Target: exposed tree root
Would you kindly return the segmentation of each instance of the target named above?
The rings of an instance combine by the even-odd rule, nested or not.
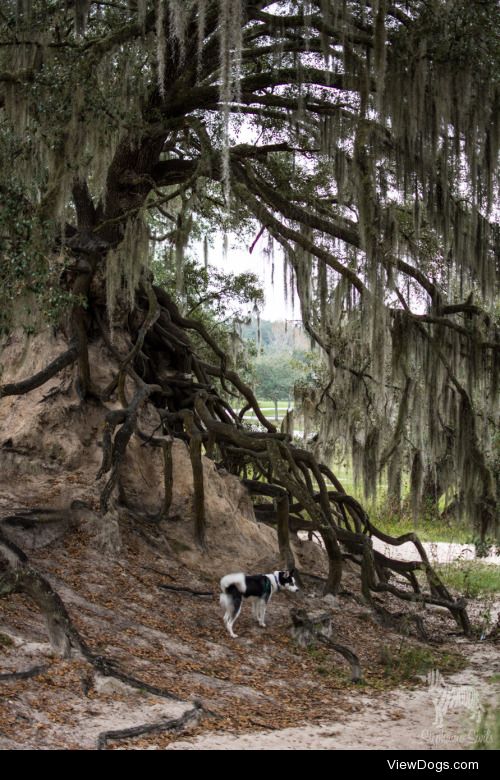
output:
[[[16,591],[26,593],[36,604],[46,619],[50,643],[54,650],[64,657],[70,657],[72,649],[76,649],[98,673],[118,680],[130,687],[173,701],[183,701],[179,697],[167,690],[147,683],[120,671],[115,662],[111,659],[94,654],[86,644],[71,620],[62,600],[46,579],[30,566],[27,557],[23,552],[0,532],[0,584],[0,596]],[[153,724],[145,724],[126,729],[102,732],[97,739],[97,749],[104,750],[111,741],[131,738],[145,734],[163,733],[169,731],[177,733],[187,726],[198,722],[205,710],[199,702],[195,702],[193,707],[177,719],[163,720]],[[25,671],[8,673],[0,675],[0,682],[31,678],[46,671],[49,666],[37,666]],[[87,688],[92,686],[87,682]]]
[[[25,380],[0,386],[0,399],[5,396],[24,394],[41,386],[58,374],[61,370],[74,363],[78,357],[78,345],[75,339],[66,351],[49,364],[46,368]]]
[[[373,602],[374,607],[380,624],[405,636],[408,635],[410,627],[413,624],[420,640],[424,642],[431,642],[432,640],[427,631],[423,620],[420,615],[405,613],[407,612],[392,613],[380,604]]]
[[[353,682],[359,682],[363,680],[361,666],[358,658],[355,653],[345,646],[335,642],[320,632],[304,609],[291,609],[290,614],[294,628],[309,637],[325,645],[341,655],[347,660],[351,667],[351,678]]]
[[[172,452],[172,437],[166,437],[162,443],[162,447],[164,463],[164,503],[162,515],[165,519],[168,517],[173,495],[173,475]]]
[[[89,659],[92,655],[70,618],[64,604],[59,596],[47,580],[30,565],[27,557],[21,549],[4,536],[0,529],[0,596],[15,592],[23,592],[34,601],[46,620],[47,629],[51,646],[63,657],[69,657],[73,648]]]
[[[290,529],[289,498],[286,490],[278,486],[264,483],[254,480],[243,480],[243,484],[247,487],[251,494],[255,494],[273,497],[273,505],[269,508],[276,518],[278,533],[278,541],[280,552],[280,556],[283,569],[291,570],[295,568],[295,559],[291,548],[289,535]]]
[[[341,588],[343,561],[347,557],[359,565],[363,594],[368,604],[377,611],[371,594],[386,592],[404,601],[446,607],[466,634],[471,631],[464,600],[452,597],[431,565],[419,538],[413,533],[395,538],[381,532],[373,525],[359,503],[346,493],[336,475],[308,451],[295,445],[288,434],[278,432],[262,413],[252,392],[226,364],[225,354],[199,322],[184,317],[166,292],[145,281],[137,296],[138,315],[128,320],[142,323],[130,330],[131,348],[122,356],[110,339],[97,303],[91,311],[107,346],[118,365],[117,380],[100,395],[103,400],[116,391],[124,408],[108,410],[105,419],[102,462],[98,477],[109,475],[101,493],[101,511],[106,512],[117,482],[127,446],[134,433],[148,446],[160,447],[163,451],[165,498],[159,515],[167,518],[171,503],[173,479],[171,457],[172,438],[179,438],[188,444],[193,474],[195,533],[196,540],[202,549],[206,541],[202,448],[221,467],[240,478],[252,494],[271,499],[257,504],[257,517],[277,526],[282,565],[287,569],[295,566],[288,533],[301,529],[319,534],[328,557],[329,569],[324,591],[336,594]],[[232,410],[226,398],[230,391],[229,384],[242,396],[247,407],[253,409],[264,430],[250,430]],[[391,546],[412,542],[417,553],[414,561],[395,560],[373,549],[372,536]],[[156,409],[161,435],[143,433],[138,426],[138,413],[145,403]],[[200,359],[186,332],[192,330],[213,352],[219,364],[212,365]],[[125,397],[125,373],[136,387],[130,402]],[[39,374],[22,384],[27,388],[41,385]],[[417,571],[423,572],[427,585],[426,589],[416,576]],[[45,373],[46,380],[55,374],[54,362]],[[67,355],[59,366],[69,365]],[[220,390],[212,382],[220,383]]]
[[[128,739],[147,734],[155,734],[167,732],[178,733],[182,731],[186,726],[196,724],[199,720],[202,714],[202,708],[198,703],[193,708],[187,711],[181,718],[164,721],[160,721],[153,724],[145,724],[130,728],[112,731],[103,732],[99,735],[97,743],[97,750],[105,750],[109,742],[119,740]]]
[[[159,584],[158,586],[160,589],[177,592],[178,593],[185,593],[191,595],[203,597],[213,597],[214,595],[213,591],[205,591],[197,590],[185,587],[175,586],[171,585]]]
[[[162,389],[157,386],[152,386],[141,383],[128,407],[124,410],[113,411],[109,412],[106,418],[105,429],[103,439],[103,460],[101,468],[98,473],[97,479],[111,470],[111,474],[101,494],[101,509],[103,513],[107,512],[110,497],[118,481],[119,469],[128,443],[135,429],[138,411],[141,405],[151,393]],[[112,440],[112,435],[115,428],[120,422],[122,424]]]

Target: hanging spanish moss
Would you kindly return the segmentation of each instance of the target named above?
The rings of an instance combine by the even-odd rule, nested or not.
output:
[[[256,342],[257,348],[257,354],[260,354],[261,350],[261,328],[260,311],[256,303],[255,305],[254,303],[253,312],[256,318],[257,332],[257,338]]]
[[[471,200],[475,204],[486,202],[486,211],[491,210],[495,163],[498,158],[498,88],[493,86],[488,72],[493,65],[485,53],[467,49],[465,38],[454,38],[452,31],[457,23],[480,27],[488,22],[496,12],[492,4],[486,2],[479,11],[475,4],[460,2],[440,4],[423,13],[420,24],[412,28],[403,27],[393,36],[387,68],[387,78],[392,86],[384,98],[384,113],[391,116],[391,127],[401,151],[398,155],[399,184],[406,193],[411,176],[410,169],[417,172],[429,218],[443,234],[448,245],[451,239],[458,266],[472,272],[484,291],[491,290],[491,279],[485,279],[486,268],[485,257],[488,252],[488,237],[478,225],[485,220],[476,205],[466,213],[462,207],[459,189],[453,182],[456,170],[465,168],[469,176]],[[449,48],[448,56],[432,57],[440,46]],[[449,129],[454,126],[453,138],[449,138]],[[463,219],[472,220],[470,225],[464,226]]]
[[[219,0],[219,35],[220,97],[223,113],[222,160],[222,174],[225,200],[228,205],[230,200],[229,131],[230,105],[233,100],[237,102],[239,98],[239,91],[241,67],[242,37],[242,0]]]
[[[202,67],[202,57],[205,34],[207,9],[207,4],[208,0],[197,0],[197,9],[198,13],[197,26],[198,30],[197,51],[197,69],[198,77],[201,73]]]
[[[164,97],[165,93],[165,77],[166,63],[165,65],[167,44],[166,33],[166,8],[165,6],[166,0],[157,0],[156,13],[157,69],[158,73],[158,85],[161,96]]]
[[[24,21],[28,23],[30,22],[32,14],[32,0],[17,0],[16,7],[16,17],[18,21]]]
[[[398,516],[401,506],[402,478],[402,473],[401,452],[397,447],[389,462],[387,474],[388,484],[387,492],[388,508]]]
[[[230,364],[233,367],[237,367],[240,355],[244,352],[244,343],[241,335],[240,324],[234,321],[233,327],[230,333],[230,348],[229,352]]]
[[[133,309],[136,291],[143,271],[148,266],[149,252],[149,232],[143,216],[139,215],[128,220],[123,238],[118,246],[108,254],[106,266],[106,290],[107,308],[110,319],[112,325],[114,314],[118,301],[127,309]]]
[[[184,63],[185,57],[186,35],[187,31],[188,17],[190,10],[191,2],[187,2],[182,0],[168,0],[169,22],[170,37],[172,42],[178,45],[180,65]]]
[[[373,4],[373,10],[375,15],[374,38],[375,71],[377,86],[377,106],[379,111],[382,109],[386,84],[385,74],[386,68],[386,22],[387,4],[386,0],[376,0]]]
[[[206,271],[208,269],[209,257],[209,250],[208,237],[209,236],[205,235],[203,241],[203,249],[204,265]]]
[[[372,500],[386,482],[393,511],[412,509],[416,523],[426,497],[435,515],[444,507],[451,521],[464,516],[484,537],[497,527],[498,463],[495,447],[500,343],[497,312],[499,230],[495,224],[499,141],[498,34],[500,19],[497,0],[348,0],[278,0],[264,3],[235,0],[146,0],[58,3],[3,0],[0,19],[0,328],[11,336],[3,311],[10,307],[21,321],[25,296],[33,297],[62,346],[58,357],[48,354],[44,369],[27,380],[0,385],[0,399],[29,392],[64,370],[69,392],[78,394],[78,426],[90,425],[88,440],[94,442],[96,414],[103,414],[100,512],[127,502],[126,453],[129,440],[163,451],[165,497],[156,516],[166,520],[172,497],[171,438],[188,443],[193,476],[194,540],[204,550],[211,528],[205,519],[204,481],[212,470],[202,465],[202,452],[249,487],[279,501],[259,511],[279,526],[278,543],[282,549],[288,522],[320,533],[328,558],[327,591],[339,593],[344,558],[361,567],[363,595],[378,612],[384,594],[447,608],[466,633],[470,630],[463,603],[450,595],[415,539],[416,560],[407,564],[378,554],[371,537],[386,538],[337,478],[331,462],[350,462],[357,483]],[[293,442],[290,418],[280,434],[236,372],[241,360],[241,328],[237,322],[216,340],[212,313],[225,307],[206,298],[192,307],[185,256],[190,235],[209,265],[202,236],[225,232],[223,262],[234,229],[243,245],[257,222],[285,254],[283,277],[289,300],[299,299],[306,332],[315,348],[309,379],[295,389],[304,420],[304,442]],[[159,257],[169,257],[170,267],[147,270],[150,233]],[[95,356],[108,349],[110,380],[104,387]],[[256,413],[260,429],[247,429],[243,407]],[[409,476],[410,500],[401,494]],[[257,344],[262,331],[257,310]]]

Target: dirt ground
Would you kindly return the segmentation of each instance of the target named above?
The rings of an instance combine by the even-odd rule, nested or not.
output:
[[[445,685],[481,687],[486,702],[495,696],[491,679],[498,670],[498,647],[488,640],[474,644],[460,640],[457,626],[442,609],[427,609],[423,617],[434,642],[430,645],[418,642],[410,625],[405,637],[380,624],[359,597],[357,577],[348,569],[340,597],[321,597],[320,584],[308,579],[299,595],[279,595],[271,602],[265,631],[256,625],[247,603],[237,624],[239,638],[232,641],[224,631],[218,599],[218,579],[225,571],[214,571],[210,578],[193,568],[194,550],[183,550],[190,567],[170,548],[168,527],[161,533],[119,518],[120,550],[113,557],[97,548],[95,531],[87,522],[29,553],[31,562],[58,591],[78,629],[92,650],[113,659],[118,670],[140,682],[134,688],[112,677],[99,675],[83,658],[62,659],[51,652],[42,616],[24,596],[16,595],[0,600],[0,749],[96,749],[203,749],[344,748],[443,747],[432,725],[432,701],[417,664],[421,655],[428,666],[455,673]],[[352,648],[360,658],[365,680],[362,685],[351,683],[348,664],[341,656],[324,647],[298,647],[290,634],[290,607],[330,613],[335,640]],[[458,746],[467,747],[467,712],[461,707],[446,712],[444,734],[465,734]],[[167,729],[167,724],[192,710],[195,700],[202,708],[178,735]],[[120,730],[152,726],[152,733],[121,738]],[[182,587],[214,593],[208,597],[159,587]],[[307,571],[309,542],[296,548]],[[31,670],[42,667],[26,679],[12,678],[12,674]],[[152,695],[145,686],[154,686],[163,695]],[[171,530],[179,548],[179,528]],[[384,602],[394,612],[402,606]]]
[[[449,706],[443,714],[442,723],[436,722],[436,707],[442,702],[431,685],[423,684],[413,689],[399,687],[375,699],[370,693],[350,701],[361,706],[359,710],[347,713],[341,712],[338,718],[316,725],[307,724],[293,728],[256,731],[234,735],[222,731],[174,742],[166,749],[175,750],[386,750],[438,750],[475,749],[480,743],[493,745],[493,735],[488,726],[482,734],[480,727],[482,713],[498,705],[500,690],[500,652],[490,645],[464,642],[459,646],[469,662],[467,669],[445,678],[441,696],[448,696]],[[472,692],[478,693],[478,701],[473,695],[468,703],[466,695]]]

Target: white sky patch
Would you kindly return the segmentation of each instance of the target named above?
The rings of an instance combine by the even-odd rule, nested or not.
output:
[[[261,318],[268,320],[299,320],[301,316],[299,302],[296,295],[293,308],[291,303],[292,295],[289,289],[288,301],[285,300],[285,293],[283,263],[283,254],[279,247],[275,247],[274,258],[274,284],[272,280],[272,260],[265,251],[267,243],[267,234],[262,235],[250,255],[249,246],[242,245],[238,238],[228,235],[227,252],[224,257],[224,243],[222,233],[213,237],[214,246],[209,249],[208,260],[209,264],[234,273],[252,272],[259,277],[265,296],[265,304],[261,312]]]

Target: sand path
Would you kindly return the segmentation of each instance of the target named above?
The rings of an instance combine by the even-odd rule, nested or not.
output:
[[[472,644],[463,640],[460,649],[470,660],[470,666],[465,670],[440,680],[440,686],[426,684],[416,689],[399,688],[387,693],[386,697],[374,699],[367,696],[355,701],[362,706],[359,712],[342,715],[339,721],[310,726],[255,732],[239,735],[215,732],[192,739],[174,742],[166,749],[173,750],[293,750],[318,749],[326,750],[355,749],[405,750],[473,749],[481,737],[477,731],[483,712],[498,704],[500,691],[500,651],[492,643]],[[491,742],[492,736],[487,729],[482,739]],[[442,715],[442,726],[435,722],[436,713]]]

